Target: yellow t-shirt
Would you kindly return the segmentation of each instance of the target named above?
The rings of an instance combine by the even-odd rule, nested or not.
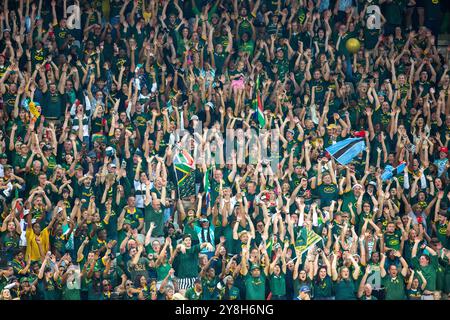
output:
[[[39,250],[39,248],[36,242],[36,235],[31,227],[26,228],[26,237],[27,243],[25,259],[27,259],[30,255],[31,261],[39,261],[41,260],[41,256]],[[49,238],[49,233],[48,228],[44,228],[41,232],[39,237],[44,251],[45,252],[49,251],[50,247]]]

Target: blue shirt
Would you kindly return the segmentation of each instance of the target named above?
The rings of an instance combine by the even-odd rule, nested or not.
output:
[[[446,158],[444,159],[438,159],[434,161],[434,163],[438,168],[438,176],[440,176],[444,173],[446,165],[448,161],[448,159]]]
[[[319,7],[319,12],[321,13],[326,10],[329,9],[330,4],[330,0],[322,0]]]
[[[340,11],[344,11],[348,8],[351,7],[352,3],[352,0],[340,0],[338,10]]]

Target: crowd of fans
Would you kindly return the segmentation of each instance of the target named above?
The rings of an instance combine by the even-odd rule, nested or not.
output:
[[[450,140],[450,83],[448,70],[450,46],[438,48],[439,29],[449,3],[441,0],[257,0],[79,0],[3,0],[0,16],[0,226],[0,287],[2,300],[255,300],[433,300],[450,298],[450,210],[448,144]],[[354,136],[363,137],[366,149],[345,166],[329,155],[324,148]],[[405,170],[382,179],[387,166],[394,168],[406,162]],[[180,158],[188,162],[194,160],[181,178],[176,166]],[[358,39],[360,47],[354,54],[346,46],[348,39]]]

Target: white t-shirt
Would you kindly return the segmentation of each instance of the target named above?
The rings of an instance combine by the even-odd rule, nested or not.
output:
[[[145,198],[146,188],[146,184],[141,182],[141,181],[134,180],[135,197],[136,201],[136,207],[139,208],[143,209],[145,206]],[[151,182],[150,185],[150,189],[153,188],[153,182]]]
[[[232,210],[235,206],[237,202],[236,197],[231,197],[229,201],[230,203],[230,209]],[[225,199],[222,199],[220,206],[222,209],[225,204]]]

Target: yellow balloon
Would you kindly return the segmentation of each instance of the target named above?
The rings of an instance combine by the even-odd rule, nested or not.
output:
[[[346,49],[351,53],[357,53],[360,48],[360,43],[358,39],[354,38],[351,38],[346,41]]]

